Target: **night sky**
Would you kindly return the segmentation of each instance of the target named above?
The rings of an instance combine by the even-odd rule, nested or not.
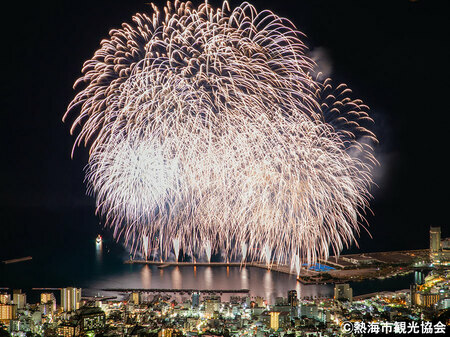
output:
[[[376,182],[371,207],[375,215],[366,216],[373,239],[363,230],[360,240],[360,250],[353,246],[351,251],[371,251],[424,248],[428,246],[428,226],[441,226],[445,236],[450,236],[447,217],[450,198],[448,194],[448,142],[449,109],[447,103],[449,49],[448,44],[448,12],[443,2],[419,0],[371,1],[310,0],[306,1],[252,1],[258,10],[268,9],[288,18],[307,35],[306,43],[315,55],[320,55],[335,82],[346,82],[354,93],[353,97],[363,99],[370,107],[380,145],[375,149],[381,165],[375,171]],[[2,59],[2,120],[0,124],[2,141],[0,258],[10,256],[12,247],[23,246],[36,239],[36,230],[51,236],[54,229],[44,214],[59,214],[60,226],[64,226],[64,217],[80,212],[87,215],[89,221],[81,222],[78,227],[89,226],[99,221],[94,214],[94,199],[85,195],[83,168],[88,159],[85,148],[77,148],[73,161],[70,156],[74,139],[69,133],[70,123],[65,124],[60,120],[75,93],[71,86],[79,76],[83,62],[91,57],[108,31],[131,19],[133,13],[151,10],[145,1],[81,1],[39,2],[14,1],[11,8],[3,10]],[[72,227],[62,228],[68,232],[74,231],[73,241],[80,232]],[[231,0],[232,7],[240,3]],[[155,1],[159,8],[164,2]],[[216,6],[220,1],[209,1]]]

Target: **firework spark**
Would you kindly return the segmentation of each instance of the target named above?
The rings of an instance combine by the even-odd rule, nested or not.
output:
[[[303,263],[312,263],[332,252],[339,253],[344,246],[354,241],[370,199],[371,169],[376,162],[371,146],[377,139],[368,129],[372,121],[363,102],[349,98],[350,90],[343,85],[333,88],[331,80],[312,77],[317,71],[313,61],[307,56],[301,33],[287,20],[267,11],[259,12],[247,2],[231,11],[226,1],[221,8],[216,9],[205,3],[196,8],[190,3],[175,1],[160,11],[154,4],[152,14],[135,14],[131,23],[112,30],[91,59],[85,62],[82,76],[74,85],[85,85],[69,106],[64,118],[78,110],[71,132],[81,126],[73,148],[83,143],[90,151],[87,173],[88,190],[96,199],[98,211],[112,228],[117,239],[122,237],[133,253],[140,252],[146,256],[156,249],[163,259],[174,253],[177,259],[180,250],[193,256],[221,252],[228,258],[292,263],[296,268]]]

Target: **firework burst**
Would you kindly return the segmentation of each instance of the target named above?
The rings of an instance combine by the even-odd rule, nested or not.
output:
[[[83,143],[88,146],[90,155],[86,174],[89,193],[95,196],[99,212],[113,229],[117,239],[122,237],[133,253],[142,252],[146,257],[151,249],[157,249],[163,259],[174,253],[178,259],[179,251],[196,256],[220,252],[231,259],[263,260],[295,264],[312,263],[332,252],[339,253],[344,245],[354,241],[370,199],[371,169],[376,162],[371,146],[377,139],[368,129],[372,121],[363,102],[349,98],[349,90],[343,84],[334,89],[330,79],[321,80],[310,75],[317,72],[314,62],[307,56],[301,33],[288,21],[268,11],[259,12],[247,2],[231,11],[226,1],[221,8],[216,9],[205,3],[196,8],[190,4],[176,1],[167,5],[162,13],[154,4],[152,15],[136,14],[131,23],[110,31],[110,36],[84,65],[83,75],[74,85],[85,85],[69,106],[64,118],[77,112],[71,133],[80,126],[74,147]]]

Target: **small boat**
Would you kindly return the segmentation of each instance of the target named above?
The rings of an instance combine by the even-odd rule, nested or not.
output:
[[[96,243],[98,244],[102,243],[102,238],[100,234],[99,234],[96,239]]]

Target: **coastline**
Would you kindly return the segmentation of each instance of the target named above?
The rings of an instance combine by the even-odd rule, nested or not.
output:
[[[332,256],[325,260],[319,260],[321,265],[332,268],[323,272],[314,270],[307,267],[301,267],[299,276],[291,266],[273,263],[269,265],[259,262],[200,262],[196,261],[182,262],[169,261],[137,260],[130,259],[124,261],[124,264],[135,264],[154,265],[161,269],[172,266],[179,267],[237,267],[241,268],[250,267],[259,268],[295,276],[297,281],[305,285],[319,285],[354,282],[361,282],[371,280],[381,280],[399,276],[405,276],[417,270],[422,270],[414,267],[414,261],[426,259],[429,253],[428,249],[420,250],[396,251],[342,255],[337,257]]]

